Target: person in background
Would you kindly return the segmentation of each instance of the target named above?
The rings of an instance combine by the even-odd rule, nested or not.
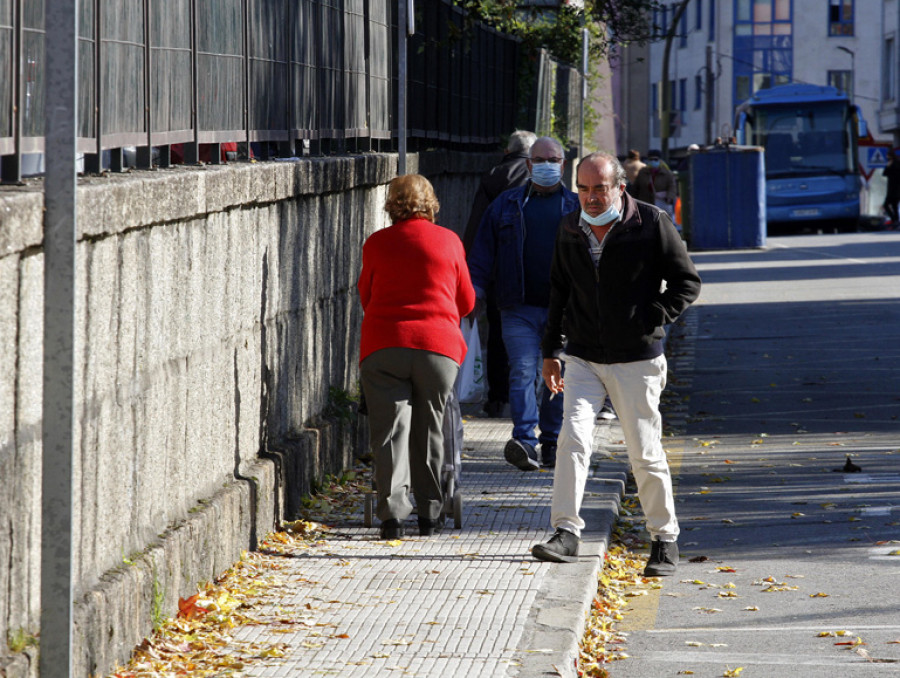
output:
[[[461,240],[454,232],[432,222],[440,206],[428,179],[416,174],[397,177],[390,182],[385,207],[393,225],[370,235],[364,244],[358,289],[364,313],[361,330],[360,374],[367,407],[377,497],[376,513],[381,522],[381,539],[396,539],[404,536],[403,522],[413,510],[408,495],[410,486],[415,496],[420,536],[431,536],[437,527],[443,503],[441,477],[444,460],[443,411],[467,348],[460,329],[460,319],[471,312],[475,299]]]
[[[677,186],[675,178],[670,169],[661,161],[659,151],[653,150],[648,152],[647,165],[639,171],[634,184],[634,189],[631,193],[636,199],[664,209],[669,215],[670,219],[674,217],[674,206],[677,195]]]
[[[658,406],[666,382],[667,364],[663,349],[666,324],[673,322],[699,295],[701,280],[674,225],[664,211],[633,199],[625,190],[625,171],[615,156],[596,152],[583,158],[577,170],[577,187],[581,210],[568,215],[559,227],[551,270],[551,296],[542,348],[544,384],[554,393],[565,392],[563,423],[559,437],[551,507],[551,523],[556,531],[548,542],[534,545],[531,552],[539,561],[574,562],[584,521],[579,517],[591,457],[595,417],[608,394],[611,398],[623,430],[629,459],[653,547],[644,571],[645,576],[673,575],[678,564],[678,526],[670,472],[662,442],[662,421]]]
[[[540,380],[541,364],[540,342],[546,321],[550,290],[549,272],[554,240],[561,218],[578,207],[577,197],[562,184],[562,173],[565,162],[562,144],[550,137],[540,137],[532,145],[528,162],[531,179],[523,186],[507,190],[494,200],[482,218],[468,260],[471,276],[480,302],[493,284],[501,314],[503,338],[509,358],[510,373],[509,378],[510,411],[513,422],[512,437],[504,447],[504,455],[507,461],[523,471],[536,470],[539,466],[537,446],[540,442],[540,459],[546,467],[555,465],[557,437],[562,417],[562,398],[553,399]],[[540,427],[540,438],[534,433]]]
[[[898,163],[896,154],[894,150],[889,150],[887,156],[887,165],[883,170],[883,174],[887,180],[887,188],[885,200],[883,206],[885,211],[891,222],[891,226],[894,230],[900,227],[900,215],[898,215],[898,203],[900,203],[900,163]]]
[[[646,165],[641,159],[641,155],[639,151],[633,149],[630,150],[626,159],[623,164],[626,173],[627,185],[627,190],[633,194],[634,186],[636,180],[639,173]]]
[[[503,191],[523,185],[528,181],[530,175],[527,163],[531,147],[537,137],[532,131],[517,130],[510,135],[502,161],[484,174],[475,195],[463,240],[466,252],[470,251],[481,220],[488,207]],[[483,411],[490,417],[501,417],[509,400],[509,373],[508,358],[503,341],[500,313],[493,288],[489,288],[486,293],[485,306],[485,315],[487,322],[486,358],[487,398]]]

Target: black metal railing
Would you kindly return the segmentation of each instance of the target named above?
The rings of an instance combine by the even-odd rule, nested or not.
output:
[[[78,149],[87,172],[205,160],[220,162],[225,147],[266,157],[367,150],[396,150],[397,136],[397,0],[79,0]],[[517,126],[555,133],[559,125],[546,126],[533,112],[551,110],[559,92],[545,86],[534,92],[543,103],[529,104],[521,89],[521,52],[518,40],[481,25],[463,32],[464,14],[446,0],[421,0],[415,4],[415,34],[408,39],[408,104],[407,137],[420,147],[495,148],[499,140]],[[0,179],[18,182],[23,174],[39,173],[44,146],[44,3],[48,0],[0,0]],[[582,78],[572,67],[558,66],[571,72],[569,80]],[[569,130],[581,120],[567,118]]]

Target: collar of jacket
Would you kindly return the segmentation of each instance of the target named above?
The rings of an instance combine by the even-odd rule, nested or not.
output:
[[[621,227],[628,228],[632,226],[641,224],[642,220],[637,203],[626,191],[622,196],[623,205],[622,203]],[[571,213],[564,218],[563,227],[566,231],[576,234],[584,235],[579,223],[580,222],[581,208],[580,203],[577,211]]]

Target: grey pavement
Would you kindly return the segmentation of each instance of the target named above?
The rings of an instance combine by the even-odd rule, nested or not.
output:
[[[332,526],[326,543],[291,554],[277,573],[278,593],[268,605],[285,615],[305,620],[298,630],[274,629],[269,624],[235,629],[236,640],[282,642],[291,647],[286,656],[245,667],[245,676],[370,676],[375,675],[500,677],[572,676],[587,612],[596,592],[597,577],[625,484],[624,448],[618,423],[597,424],[594,460],[586,494],[584,516],[587,526],[578,563],[561,565],[538,562],[530,554],[530,546],[550,537],[549,512],[552,473],[547,471],[523,472],[505,462],[502,450],[511,432],[510,419],[466,418],[462,467],[463,523],[460,529],[449,526],[432,538],[409,537],[396,546],[378,539],[378,526],[365,527],[362,505],[356,514]],[[414,517],[407,523],[407,533],[418,534]],[[260,617],[272,616],[273,610],[257,610]]]
[[[634,602],[625,618],[628,658],[609,667],[612,678],[641,678],[685,675],[713,678],[741,669],[740,678],[900,676],[900,329],[900,232],[873,233],[771,238],[765,250],[695,253],[694,258],[704,280],[703,293],[685,323],[695,364],[685,389],[688,418],[683,451],[674,457],[682,561],[678,575]],[[843,473],[848,456],[859,471]]]

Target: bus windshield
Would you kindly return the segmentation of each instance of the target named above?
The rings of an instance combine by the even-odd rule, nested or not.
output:
[[[766,173],[767,177],[786,176],[808,176],[825,173],[843,174],[854,171],[854,162],[850,140],[850,113],[846,104],[838,103],[818,103],[813,104],[761,107],[753,110],[751,122],[747,129],[749,143],[766,147]]]

